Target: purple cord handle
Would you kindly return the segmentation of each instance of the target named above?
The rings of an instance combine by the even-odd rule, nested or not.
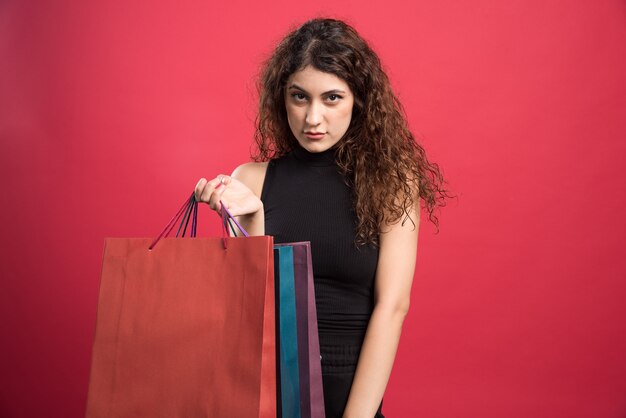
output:
[[[182,233],[183,238],[190,218],[191,220],[190,237],[196,237],[197,221],[197,209],[198,203],[195,199],[194,193],[192,193],[191,197],[187,199],[183,205],[169,222],[164,229],[155,239],[147,249],[152,250],[161,239],[165,237],[168,237],[176,224],[181,221],[178,231],[176,235],[177,237],[184,224],[183,235]],[[247,232],[237,221],[220,199],[222,223],[222,236],[224,248],[227,249],[227,244],[226,239],[229,235],[226,226],[231,219],[242,233],[244,237],[250,237]]]
[[[231,213],[230,213],[221,200],[220,201],[223,216],[225,212],[227,216],[226,220],[231,219],[242,233],[244,237],[249,237],[249,235],[245,229],[240,225]]]

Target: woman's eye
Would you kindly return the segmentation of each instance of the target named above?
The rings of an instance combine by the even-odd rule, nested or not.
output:
[[[342,98],[341,97],[341,96],[333,94],[331,95],[329,95],[327,99],[332,102],[335,102]]]
[[[292,96],[293,97],[297,100],[295,101],[303,101],[307,98],[306,97],[304,94],[300,93],[293,93]]]

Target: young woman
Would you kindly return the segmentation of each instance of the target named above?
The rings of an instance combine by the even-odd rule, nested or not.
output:
[[[196,199],[219,211],[221,201],[251,235],[273,235],[276,243],[311,241],[326,413],[327,417],[382,417],[382,399],[390,375],[409,302],[416,257],[421,200],[432,222],[439,224],[433,210],[445,204],[446,192],[442,187],[444,180],[436,164],[430,163],[408,129],[404,114],[376,55],[351,26],[334,19],[313,19],[288,34],[265,64],[259,83],[260,105],[255,139],[258,147],[257,161],[238,166],[230,176],[219,175],[211,180],[201,179],[195,189]]]

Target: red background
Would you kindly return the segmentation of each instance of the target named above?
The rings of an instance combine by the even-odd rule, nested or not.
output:
[[[385,398],[385,412],[390,417],[546,417],[626,417],[626,279],[625,243],[626,69],[626,3],[622,1],[476,1],[292,2],[111,1],[105,2],[4,0],[0,5],[0,167],[2,178],[0,292],[0,415],[4,417],[78,417],[84,414],[104,236],[156,236],[201,177],[227,173],[249,158],[255,110],[254,80],[260,63],[289,29],[315,15],[341,17],[355,26],[380,54],[412,125],[433,160],[440,163],[457,197],[441,214],[441,233],[423,221],[411,307]],[[200,228],[203,235],[218,233],[215,215],[203,206]]]

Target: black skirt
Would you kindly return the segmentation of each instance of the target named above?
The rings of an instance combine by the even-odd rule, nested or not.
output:
[[[342,418],[349,396],[358,361],[361,345],[320,345],[324,399],[326,418]],[[382,401],[374,418],[384,418],[382,411]]]

